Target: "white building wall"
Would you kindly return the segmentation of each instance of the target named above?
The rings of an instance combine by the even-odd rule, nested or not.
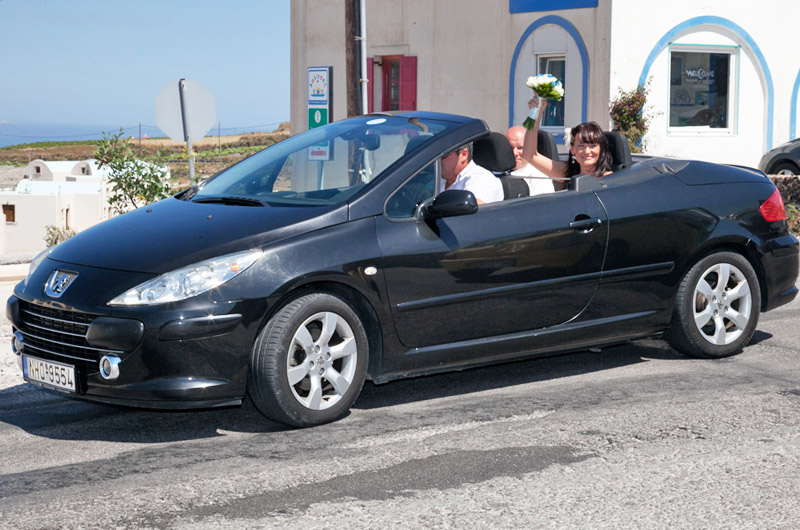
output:
[[[346,117],[345,34],[344,6],[342,0],[323,1],[319,0],[292,0],[291,9],[292,38],[291,47],[291,132],[295,133],[307,130],[307,66],[332,66],[334,70],[332,122]]]
[[[480,0],[368,0],[366,7],[368,56],[401,55],[417,56],[417,109],[470,115],[486,119],[492,128],[504,131],[507,119],[509,65],[513,48],[508,10],[498,9],[496,3]],[[346,84],[344,26],[345,5],[343,0],[292,0],[292,28],[308,28],[305,38],[292,38],[292,132],[307,130],[306,94],[297,88],[306,86],[306,66],[334,66],[334,121],[346,118]],[[377,109],[380,101],[380,66],[376,66],[373,92]]]
[[[757,7],[745,0],[730,0],[726,2],[681,0],[664,3],[647,3],[647,23],[642,23],[642,2],[634,0],[613,0],[610,84],[611,98],[621,89],[630,90],[636,87],[642,74],[647,71],[651,79],[650,105],[657,113],[646,140],[647,153],[755,166],[766,150],[790,139],[790,121],[792,89],[800,69],[800,57],[786,39],[800,13],[800,3],[779,3],[773,0],[767,0]],[[672,44],[733,46],[741,48],[738,57],[738,78],[734,84],[737,92],[732,98],[734,125],[729,135],[715,130],[683,132],[668,128],[669,106],[669,47],[663,48],[646,70],[648,57],[659,42],[679,25],[686,25],[685,30],[668,39]],[[771,115],[768,98],[770,87],[773,93]],[[713,23],[702,25],[695,25],[704,21]]]
[[[601,0],[597,8],[571,9],[512,14],[512,46],[517,46],[518,42],[530,27],[538,25],[544,20],[555,19],[552,23],[542,26],[533,33],[534,42],[533,47],[527,46],[521,54],[520,62],[531,72],[534,65],[529,61],[523,61],[533,53],[541,53],[563,51],[567,51],[567,95],[571,100],[570,105],[579,104],[584,96],[582,92],[583,77],[586,76],[589,90],[586,95],[587,103],[587,120],[595,121],[604,126],[607,120],[609,46],[610,36],[610,13],[611,3]],[[580,60],[578,46],[575,36],[569,35],[566,29],[571,27],[577,33],[577,37],[584,47],[588,64],[588,71],[584,73]],[[580,123],[581,115],[565,109],[565,126],[570,128]],[[518,77],[517,86],[521,85]],[[553,29],[558,37],[552,34]]]
[[[393,48],[407,47],[406,55],[418,56],[417,95],[417,109],[468,115],[483,118],[494,130],[505,130],[505,116],[508,94],[509,63],[513,49],[510,32],[510,20],[507,11],[498,10],[493,3],[479,0],[443,0],[433,3],[426,0],[380,0],[367,3],[368,43],[369,56],[390,54]],[[388,25],[399,26],[387,32],[374,30]],[[401,24],[396,24],[391,20],[400,13],[402,17]],[[376,88],[375,97],[379,97],[380,87]],[[380,71],[376,69],[376,79]]]
[[[77,233],[98,223],[103,219],[104,205],[100,194],[55,194],[51,195],[6,193],[0,195],[0,204],[15,204],[15,223],[7,223],[3,220],[3,236],[0,248],[3,254],[10,254],[36,252],[45,249],[46,226],[50,225],[66,229],[67,211],[69,211],[69,228]]]
[[[43,196],[39,195],[5,195],[0,195],[0,204],[15,204],[15,223],[6,223],[3,219],[4,229],[3,254],[29,253],[43,250],[46,246],[44,239],[47,225],[59,226],[60,197],[56,195]]]
[[[37,160],[31,162],[25,170],[39,176],[21,180],[13,191],[9,190],[0,191],[0,204],[13,204],[15,211],[15,223],[6,223],[4,219],[0,219],[0,254],[11,254],[37,252],[45,248],[46,227],[50,225],[79,232],[113,216],[108,200],[112,185],[104,179],[105,171],[98,169],[93,161],[73,162],[49,162]],[[36,174],[34,169],[38,165],[42,170]],[[80,171],[82,167],[86,168],[86,175]]]
[[[669,2],[642,2],[638,0],[599,0],[597,7],[509,14],[509,1],[463,0],[366,0],[368,56],[408,55],[417,57],[417,108],[463,114],[483,118],[492,129],[500,131],[524,118],[529,91],[524,88],[524,79],[533,72],[532,58],[535,53],[562,52],[567,54],[565,126],[571,127],[586,119],[610,127],[609,105],[620,89],[632,90],[645,73],[652,78],[650,105],[657,112],[646,140],[647,153],[755,166],[764,151],[796,136],[800,126],[795,98],[800,98],[800,58],[789,38],[800,15],[800,3],[765,0],[757,6],[745,0],[676,0]],[[732,103],[734,121],[730,131],[669,130],[669,43],[689,45],[721,45],[738,47],[738,71]],[[292,130],[300,132],[308,126],[305,96],[306,66],[334,66],[334,120],[346,118],[344,0],[292,0]],[[379,108],[381,90],[380,67],[376,66],[372,89],[375,108]],[[667,38],[671,30],[700,17],[720,23],[687,25],[685,31]],[[665,48],[650,56],[662,39],[668,39]],[[554,7],[570,4],[553,2]]]

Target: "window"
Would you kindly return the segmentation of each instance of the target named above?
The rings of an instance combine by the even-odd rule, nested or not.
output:
[[[2,208],[6,223],[15,223],[15,205],[5,204]]]
[[[733,106],[735,89],[737,48],[710,47],[689,49],[674,47],[670,49],[670,85],[669,126],[671,130],[733,129]]]
[[[420,203],[434,195],[436,179],[436,160],[424,168],[412,178],[407,181],[391,195],[386,204],[386,213],[388,217],[395,219],[404,219],[413,218],[417,207]]]
[[[36,174],[41,174],[41,167],[39,166],[35,166],[34,169]]]
[[[559,79],[564,87],[566,94],[565,71],[566,60],[564,55],[537,55],[537,75],[550,74]],[[563,99],[558,102],[550,100],[548,102],[545,114],[542,118],[541,126],[545,128],[552,127],[563,129],[565,125],[565,119],[564,112],[566,95]]]

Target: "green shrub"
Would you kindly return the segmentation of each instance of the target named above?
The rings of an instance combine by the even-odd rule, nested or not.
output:
[[[46,225],[46,233],[44,240],[48,247],[56,245],[70,238],[76,234],[76,232],[70,229],[65,229],[57,227],[53,225]]]
[[[98,141],[95,153],[99,168],[108,167],[109,171],[108,179],[112,186],[112,190],[108,201],[116,213],[121,213],[168,197],[171,193],[171,187],[166,168],[153,164],[148,163],[136,158],[129,143],[122,137],[123,131],[121,128],[119,134],[111,134],[103,133],[103,140]]]
[[[644,148],[642,141],[648,129],[652,117],[650,112],[645,108],[649,91],[649,79],[645,86],[637,86],[634,90],[628,91],[619,90],[619,95],[611,102],[610,115],[614,123],[613,130],[622,133],[628,141],[632,153],[638,153],[643,152]]]
[[[800,237],[800,206],[796,203],[790,203],[786,205],[787,221],[789,226],[789,230],[796,236]]]

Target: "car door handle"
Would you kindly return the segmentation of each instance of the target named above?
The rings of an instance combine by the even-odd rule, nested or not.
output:
[[[587,232],[602,224],[602,219],[596,218],[588,218],[586,219],[577,219],[574,221],[570,222],[569,227],[574,230],[578,230]]]

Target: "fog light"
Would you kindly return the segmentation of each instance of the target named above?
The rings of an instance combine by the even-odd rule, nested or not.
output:
[[[119,374],[119,367],[120,359],[115,356],[108,355],[102,357],[99,364],[101,376],[107,380],[114,380],[118,378]]]
[[[12,344],[12,350],[14,354],[19,355],[22,353],[24,345],[24,337],[21,332],[15,331],[13,335]]]

